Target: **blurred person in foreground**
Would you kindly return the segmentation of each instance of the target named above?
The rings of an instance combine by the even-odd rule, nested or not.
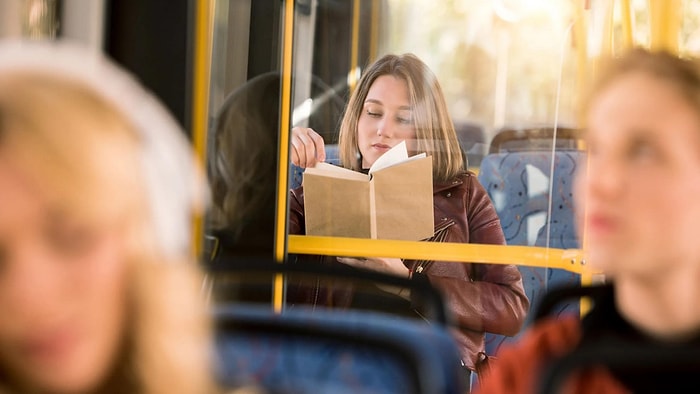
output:
[[[212,377],[211,328],[201,293],[201,278],[190,247],[192,215],[201,210],[205,188],[187,141],[176,122],[151,94],[145,91],[135,80],[103,57],[70,45],[10,41],[0,44],[0,392],[57,393],[210,393],[215,389]]]
[[[565,376],[561,387],[566,393],[697,392],[698,355],[691,366],[646,369],[638,352],[648,350],[652,360],[690,350],[700,356],[700,246],[696,236],[700,212],[700,63],[665,53],[636,49],[609,62],[592,88],[583,111],[587,157],[576,177],[575,193],[578,230],[584,242],[587,262],[606,275],[607,284],[592,286],[585,289],[593,298],[593,308],[583,317],[543,317],[512,347],[502,348],[497,361],[479,385],[478,393],[536,393],[549,372],[567,358],[588,350],[596,361]],[[602,354],[614,349],[623,359],[608,365]],[[634,368],[627,368],[619,362],[633,362]]]

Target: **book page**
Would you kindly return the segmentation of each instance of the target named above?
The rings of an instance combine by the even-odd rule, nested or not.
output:
[[[377,171],[391,166],[406,160],[408,157],[406,145],[405,141],[403,141],[398,144],[386,152],[375,161],[368,171],[370,175]]]
[[[354,171],[346,168],[323,162],[318,162],[315,167],[310,167],[305,169],[305,173],[313,174],[323,176],[333,177],[343,179],[364,180],[368,180],[368,176],[360,172]]]
[[[386,168],[393,166],[397,164],[406,162],[426,157],[426,153],[422,153],[409,157],[407,152],[405,140],[393,147],[388,151],[378,158],[369,170],[369,175]]]

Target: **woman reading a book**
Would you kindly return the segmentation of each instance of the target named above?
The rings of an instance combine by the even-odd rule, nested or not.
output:
[[[438,81],[430,69],[415,54],[385,55],[367,68],[351,96],[340,127],[339,146],[340,163],[343,167],[357,171],[366,171],[380,156],[404,140],[410,155],[426,152],[432,159],[433,176],[434,232],[426,241],[441,242],[494,244],[503,245],[505,241],[498,216],[484,188],[478,183],[476,175],[466,169],[462,151]],[[459,327],[455,336],[460,345],[463,363],[470,371],[476,369],[480,354],[484,349],[484,333],[489,332],[505,335],[514,335],[520,330],[529,306],[517,266],[435,261],[419,261],[394,258],[373,258],[325,257],[330,261],[429,282],[443,292],[449,308]],[[293,128],[292,133],[292,162],[301,167],[312,167],[325,160],[324,142],[321,136],[310,128]],[[303,186],[291,191],[289,230],[291,234],[306,234]]]

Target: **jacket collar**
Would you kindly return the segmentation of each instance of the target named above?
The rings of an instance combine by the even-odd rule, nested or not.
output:
[[[451,180],[446,182],[434,183],[434,193],[438,193],[443,191],[461,186],[465,181],[466,177],[469,176],[467,173],[464,173],[459,175]]]

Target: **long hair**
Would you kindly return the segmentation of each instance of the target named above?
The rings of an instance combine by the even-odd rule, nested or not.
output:
[[[209,157],[208,170],[212,193],[213,206],[211,214],[213,227],[228,230],[234,238],[238,238],[243,230],[252,222],[258,222],[274,229],[274,211],[269,208],[275,204],[277,173],[278,139],[280,91],[280,78],[278,73],[268,73],[253,78],[228,96],[216,118],[214,129],[213,150]]]
[[[381,76],[390,75],[405,81],[408,87],[410,105],[413,111],[413,126],[416,131],[417,144],[415,153],[425,153],[433,157],[433,177],[435,181],[447,181],[464,170],[463,152],[460,147],[452,119],[449,114],[441,87],[433,72],[415,55],[408,53],[400,55],[389,54],[382,57],[367,68],[350,98],[341,123],[339,141],[339,155],[342,166],[355,170],[360,170],[358,162],[359,153],[357,132],[359,119],[362,112],[365,100],[374,81]]]
[[[201,291],[201,275],[194,259],[182,246],[170,249],[171,242],[163,242],[152,209],[151,186],[144,172],[145,145],[151,143],[127,114],[116,109],[115,105],[87,84],[49,72],[33,70],[0,71],[0,146],[12,148],[12,154],[22,159],[23,168],[46,192],[66,206],[70,212],[87,220],[106,223],[116,216],[126,225],[121,230],[127,242],[127,303],[130,309],[124,343],[120,354],[115,355],[106,391],[148,393],[208,393],[214,390],[211,363],[211,329]],[[193,157],[179,157],[189,166]],[[189,213],[196,208],[181,206]],[[178,130],[165,130],[174,134]],[[175,216],[185,213],[171,212]]]

